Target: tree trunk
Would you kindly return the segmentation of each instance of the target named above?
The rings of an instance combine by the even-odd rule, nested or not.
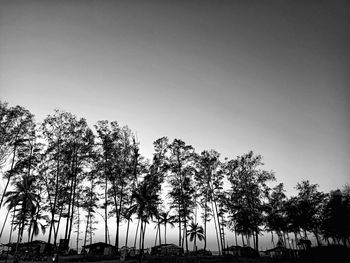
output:
[[[107,238],[108,232],[107,234],[108,228],[108,212],[107,208],[108,200],[108,191],[107,193],[108,187],[108,186],[107,167],[106,169],[107,162],[107,158],[105,154],[105,163],[104,167],[105,177],[105,209],[105,242],[107,245]]]
[[[186,253],[190,252],[189,251],[188,248],[188,244],[187,229],[187,220],[185,215],[184,222],[184,235],[186,247]]]
[[[51,213],[51,221],[49,233],[48,239],[48,243],[51,244],[51,239],[52,231],[54,226],[55,220],[54,221],[56,207],[57,203],[58,193],[58,184],[60,165],[60,139],[58,139],[58,151],[57,164],[56,169],[57,169],[56,173],[55,184],[55,192],[54,201]],[[56,239],[54,243],[55,245],[56,243]]]
[[[156,234],[155,235],[155,239],[154,246],[156,246],[158,237],[159,228],[157,226]]]
[[[77,224],[77,231],[76,246],[76,251],[78,252],[79,243],[80,231],[80,217],[79,204],[77,207],[77,217],[78,215]]]
[[[82,246],[86,246],[87,237],[89,222],[89,220],[90,212],[87,216],[86,229],[85,230],[84,245]]]
[[[128,243],[129,230],[130,222],[130,217],[128,218],[127,229],[126,234],[125,247],[127,247]]]
[[[57,227],[54,237],[54,246],[56,246],[57,242],[57,238],[59,230],[61,219],[62,218],[63,206],[62,206],[60,211],[59,218],[57,223]]]
[[[5,194],[6,194],[9,183],[12,176],[15,159],[16,153],[16,143],[13,150],[13,155],[11,163],[11,166],[8,178],[7,177],[7,181],[2,195],[0,203],[0,207],[1,209],[2,205],[4,198]]]
[[[214,221],[214,222],[216,233],[217,242],[218,248],[218,252],[220,256],[221,254],[220,243],[218,234],[217,223],[215,219],[215,215],[214,213],[214,219],[213,217]],[[214,212],[214,206],[212,201],[211,203],[213,212]]]
[[[140,223],[140,219],[139,218],[138,222],[135,234],[134,241],[134,247],[136,250],[136,245],[138,233]]]
[[[204,219],[204,251],[206,251],[207,241],[207,197],[206,198],[205,204]],[[207,193],[206,195],[207,196]]]
[[[8,218],[8,216],[10,212],[10,210],[7,210],[6,216],[1,230],[0,235],[0,241],[3,233],[3,231],[5,226]]]
[[[235,241],[237,247],[238,245],[238,240],[237,235],[236,226],[234,223],[234,227]]]
[[[159,220],[159,216],[158,218],[158,226],[159,240],[159,245],[161,245],[162,244],[161,239],[161,230]]]

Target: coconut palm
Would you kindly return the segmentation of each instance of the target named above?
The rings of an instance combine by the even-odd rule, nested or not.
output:
[[[176,220],[176,217],[173,215],[169,215],[169,211],[166,212],[164,212],[160,213],[159,218],[160,218],[159,223],[164,225],[164,236],[165,244],[167,244],[166,238],[167,234],[167,225],[170,225],[172,227],[176,226],[174,224]]]
[[[190,238],[190,241],[193,242],[194,242],[193,250],[197,249],[196,248],[196,245],[197,237],[199,241],[202,241],[204,238],[204,232],[203,227],[198,225],[198,223],[196,223],[192,222],[190,225],[190,229],[189,229],[187,234]]]
[[[137,216],[140,221],[141,225],[140,232],[140,237],[139,241],[141,252],[144,248],[144,244],[145,232],[147,223],[149,223],[149,219],[151,219],[156,216],[157,216],[158,212],[159,196],[156,191],[154,185],[154,181],[152,177],[146,176],[144,180],[133,192],[132,197],[135,201],[135,203],[130,209],[136,211]]]
[[[24,176],[19,180],[14,182],[14,191],[8,191],[5,195],[6,199],[6,203],[8,203],[8,210],[14,209],[19,206],[17,217],[17,223],[19,226],[17,244],[22,240],[24,228],[31,215],[34,215],[39,203],[40,197],[39,195],[35,193],[35,178],[28,176]]]

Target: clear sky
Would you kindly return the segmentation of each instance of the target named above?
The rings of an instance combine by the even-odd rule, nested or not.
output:
[[[116,120],[136,132],[141,144],[141,151],[147,157],[151,158],[153,141],[162,136],[181,138],[198,150],[215,149],[225,157],[233,158],[250,150],[263,155],[266,168],[275,171],[278,182],[284,182],[288,193],[293,193],[296,183],[306,179],[319,184],[321,190],[328,191],[349,183],[350,137],[349,103],[350,99],[349,75],[350,61],[350,1],[179,1],[29,1],[0,1],[0,97],[13,105],[18,104],[27,107],[40,121],[57,107],[86,118],[91,125],[101,119]]]

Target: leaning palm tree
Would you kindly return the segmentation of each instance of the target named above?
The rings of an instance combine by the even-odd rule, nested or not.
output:
[[[159,218],[160,218],[159,223],[164,225],[164,236],[165,244],[167,244],[167,239],[166,241],[167,233],[167,225],[170,225],[172,227],[176,226],[174,224],[176,220],[176,216],[172,215],[169,215],[169,211],[165,212],[160,213]]]
[[[196,245],[197,237],[201,242],[204,238],[204,232],[203,227],[198,225],[198,223],[196,223],[192,222],[190,225],[190,229],[188,230],[188,234],[190,237],[190,241],[193,242],[194,242],[193,250],[195,251],[196,249]]]
[[[46,229],[46,228],[48,225],[49,219],[47,215],[43,215],[41,210],[36,209],[36,213],[31,215],[31,219],[29,223],[28,232],[28,243],[29,241],[32,242],[34,237],[34,236],[38,236],[40,231],[41,231],[43,235],[45,235]]]
[[[16,249],[17,250],[18,245],[22,240],[25,225],[26,225],[29,219],[35,212],[37,208],[39,203],[40,197],[39,195],[35,193],[35,187],[34,183],[36,178],[29,176],[24,176],[19,180],[14,182],[14,191],[8,191],[5,195],[6,199],[6,203],[8,203],[8,209],[10,210],[19,207],[17,217],[17,223],[19,227],[18,234]]]

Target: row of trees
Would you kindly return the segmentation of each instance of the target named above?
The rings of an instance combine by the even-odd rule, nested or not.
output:
[[[98,220],[101,217],[104,224],[104,242],[111,243],[111,235],[115,236],[115,246],[129,245],[144,248],[146,229],[152,221],[157,228],[156,243],[166,243],[167,226],[178,226],[178,245],[189,251],[189,241],[197,245],[197,240],[203,240],[203,248],[207,249],[208,223],[214,224],[219,253],[227,246],[227,240],[231,238],[229,232],[233,232],[236,245],[240,234],[242,244],[258,248],[259,235],[267,231],[272,232],[272,242],[277,234],[279,242],[291,246],[289,240],[295,241],[313,234],[319,244],[326,242],[350,244],[350,192],[349,187],[326,194],[318,191],[317,186],[305,180],[297,185],[298,195],[287,199],[282,183],[272,187],[275,177],[273,173],[262,169],[262,157],[251,152],[232,159],[220,160],[220,154],[214,150],[197,153],[193,147],[178,139],[170,141],[166,136],[155,141],[153,158],[149,161],[140,155],[138,142],[130,129],[115,122],[99,121],[92,130],[84,119],[67,112],[56,110],[53,115],[48,115],[41,124],[36,124],[33,115],[21,106],[11,107],[6,103],[0,101],[0,162],[2,169],[2,177],[5,182],[0,202],[0,207],[6,206],[7,212],[0,235],[0,239],[7,224],[10,239],[17,230],[17,244],[24,241],[25,233],[29,242],[41,231],[46,234],[48,243],[56,244],[59,232],[68,240],[72,240],[75,233],[76,247],[82,239],[84,244],[92,243]],[[126,228],[126,239],[121,241],[120,232],[122,226]],[[116,233],[110,233],[110,224],[115,225]],[[131,224],[136,225],[136,232],[130,234]],[[294,239],[288,236],[294,233]]]

